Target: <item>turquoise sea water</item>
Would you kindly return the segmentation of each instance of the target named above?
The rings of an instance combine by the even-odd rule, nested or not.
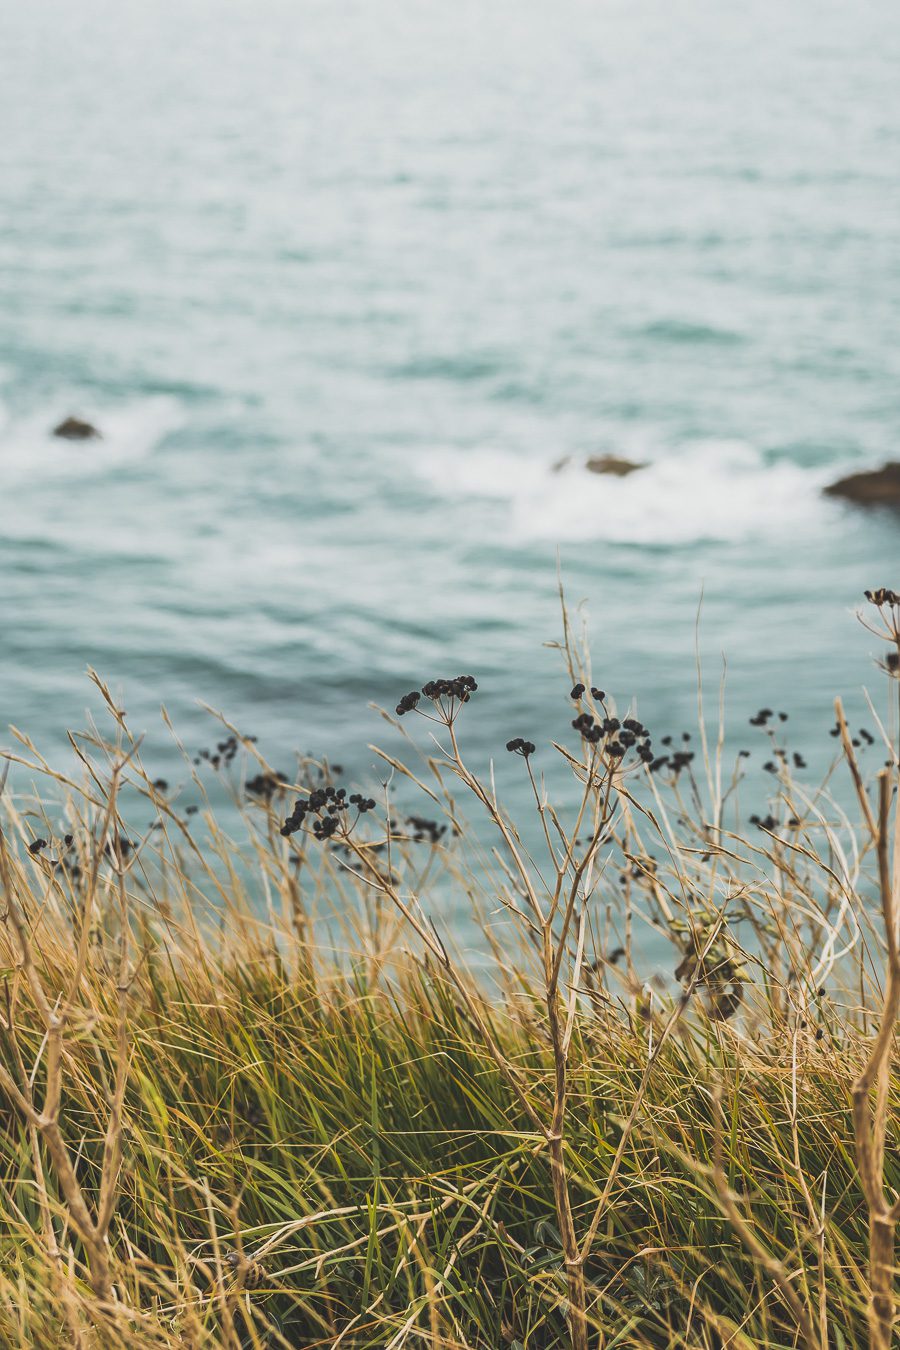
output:
[[[198,698],[222,708],[276,758],[286,745],[335,756],[365,780],[382,723],[368,710],[432,676],[472,671],[482,686],[466,717],[476,763],[500,749],[500,778],[520,790],[501,745],[512,734],[564,736],[569,716],[558,656],[541,645],[558,636],[557,548],[571,601],[588,603],[597,680],[662,734],[695,719],[694,622],[703,590],[702,646],[714,688],[728,654],[727,716],[744,744],[747,715],[764,703],[790,709],[795,743],[805,746],[831,725],[831,694],[870,683],[873,646],[850,615],[865,586],[898,583],[900,520],[857,513],[819,495],[839,472],[900,456],[900,27],[893,0],[715,3],[711,0],[319,2],[315,0],[32,0],[0,7],[0,720],[26,728],[52,756],[96,701],[83,673],[90,663],[121,689],[135,730],[148,730],[148,762],[166,774],[175,762],[157,715],[163,701],[191,747],[211,740]],[[651,465],[623,482],[584,476],[578,461],[612,451]],[[97,421],[105,439],[83,446],[54,441],[48,430],[69,412]]]

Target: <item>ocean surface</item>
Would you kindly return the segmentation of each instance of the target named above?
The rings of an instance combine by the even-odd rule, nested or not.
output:
[[[199,699],[224,711],[277,762],[292,747],[341,760],[361,782],[375,782],[370,741],[394,742],[369,702],[389,705],[423,679],[467,671],[480,681],[461,734],[478,769],[496,752],[499,783],[513,805],[524,805],[522,766],[502,751],[508,736],[569,737],[568,681],[552,643],[560,634],[557,570],[591,625],[595,680],[661,735],[696,723],[696,616],[713,712],[725,653],[727,718],[734,748],[750,743],[746,718],[764,703],[790,711],[792,742],[820,766],[837,690],[860,708],[876,645],[852,617],[865,586],[898,583],[900,520],[823,499],[821,487],[845,471],[900,456],[900,17],[894,0],[750,0],[739,8],[711,0],[343,0],[32,0],[0,6],[0,725],[24,728],[51,758],[67,755],[65,732],[100,707],[84,670],[92,665],[120,691],[150,768],[178,777],[177,756],[158,716],[162,703],[192,750],[216,737]],[[622,482],[585,474],[583,460],[611,452],[649,465]],[[68,413],[95,421],[104,439],[72,445],[49,434]]]

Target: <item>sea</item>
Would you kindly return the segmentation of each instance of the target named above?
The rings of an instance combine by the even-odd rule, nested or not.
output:
[[[900,18],[894,0],[745,0],[327,0],[34,0],[0,5],[0,748],[21,728],[54,764],[71,763],[67,731],[105,717],[87,668],[102,675],[126,709],[149,770],[180,784],[188,769],[159,712],[163,705],[190,755],[222,737],[206,706],[219,710],[286,771],[294,750],[342,763],[347,779],[372,791],[386,774],[371,745],[397,750],[401,738],[377,711],[428,679],[471,673],[480,686],[458,723],[464,751],[517,815],[530,812],[523,762],[503,749],[513,735],[538,743],[534,764],[564,807],[572,789],[551,742],[577,745],[561,640],[560,585],[576,632],[589,631],[593,681],[661,736],[697,732],[699,663],[710,725],[722,706],[729,754],[749,747],[747,805],[766,806],[765,738],[747,722],[762,705],[788,713],[786,744],[804,753],[811,782],[830,756],[833,695],[843,693],[857,721],[886,703],[876,641],[855,618],[865,587],[900,583],[900,518],[822,496],[829,481],[900,456]],[[586,460],[617,455],[645,466],[622,480],[588,473]],[[69,414],[91,420],[103,439],[69,443],[51,432]],[[426,752],[434,725],[410,717],[403,725]]]

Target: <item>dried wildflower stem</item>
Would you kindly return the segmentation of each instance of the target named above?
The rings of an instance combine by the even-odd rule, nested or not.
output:
[[[837,697],[834,704],[836,717],[843,749],[866,824],[873,842],[878,840],[879,828],[872,811],[868,793],[865,787],[853,745],[841,699]]]
[[[890,861],[890,812],[893,774],[883,769],[878,777],[878,816],[874,839],[878,862],[879,885],[887,952],[887,962],[884,997],[879,1024],[868,1059],[853,1088],[853,1117],[858,1169],[869,1213],[869,1279],[870,1283],[869,1328],[870,1350],[890,1350],[895,1307],[893,1276],[896,1226],[900,1217],[900,1198],[889,1204],[884,1187],[884,1161],[888,1120],[891,1055],[900,1001],[900,937],[897,930],[900,911],[900,851],[897,847],[897,837],[900,832],[900,797],[895,812],[895,847],[892,871]],[[869,1105],[873,1088],[875,1092],[874,1112]]]
[[[118,1182],[122,1159],[122,1110],[127,1082],[129,1055],[127,1023],[127,1007],[131,981],[128,968],[129,923],[125,887],[125,870],[120,861],[116,866],[120,911],[119,956],[117,982],[117,1017],[115,1078],[104,1144],[100,1189],[96,1225],[99,1239],[106,1245],[110,1225],[115,1209]]]

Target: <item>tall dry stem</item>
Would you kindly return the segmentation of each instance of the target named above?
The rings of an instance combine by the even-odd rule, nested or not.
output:
[[[900,1009],[900,936],[897,923],[900,916],[900,850],[897,846],[900,821],[900,795],[894,811],[894,858],[891,866],[891,799],[896,787],[896,775],[886,768],[878,775],[878,800],[877,819],[869,809],[865,814],[872,830],[878,863],[879,887],[887,957],[883,1002],[878,1027],[866,1064],[853,1085],[853,1111],[856,1152],[861,1183],[869,1212],[869,1336],[870,1350],[890,1350],[895,1316],[894,1276],[896,1227],[900,1216],[900,1198],[890,1202],[884,1191],[884,1161],[887,1136],[891,1062],[897,1016]],[[851,770],[856,763],[839,699],[835,706]],[[857,770],[853,775],[862,799],[868,799]],[[875,1096],[874,1111],[871,1104],[873,1089]]]

